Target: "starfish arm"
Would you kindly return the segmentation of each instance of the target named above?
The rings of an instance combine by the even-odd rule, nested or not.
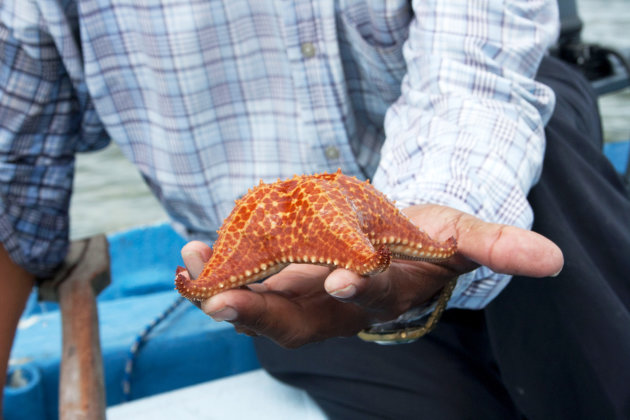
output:
[[[267,277],[281,270],[288,263],[277,257],[272,241],[274,237],[282,236],[282,220],[276,213],[267,211],[266,207],[269,197],[275,197],[278,193],[271,185],[261,184],[240,200],[236,200],[236,205],[218,232],[218,238],[214,245],[213,252],[199,277],[191,281],[178,272],[175,281],[177,290],[186,298],[199,301],[206,299],[222,291],[251,283]]]
[[[338,181],[341,189],[345,191],[345,195],[352,200],[352,205],[360,216],[364,233],[369,236],[373,246],[387,246],[392,254],[392,258],[436,262],[444,261],[450,258],[457,251],[457,245],[454,237],[442,242],[436,241],[414,224],[382,193],[374,188],[368,181],[362,182],[353,177],[339,176]]]

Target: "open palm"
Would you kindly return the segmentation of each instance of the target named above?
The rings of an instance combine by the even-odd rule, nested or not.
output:
[[[370,277],[362,277],[348,270],[305,264],[293,264],[262,282],[242,289],[228,290],[202,302],[201,309],[213,318],[232,322],[239,331],[254,335],[264,335],[286,347],[295,347],[332,337],[353,335],[373,323],[394,319],[403,312],[430,299],[452,279],[481,265],[487,266],[496,272],[534,277],[544,277],[556,274],[562,269],[563,259],[560,249],[549,240],[533,232],[510,226],[487,223],[472,216],[447,207],[432,205],[407,207],[404,212],[435,239],[442,240],[454,235],[458,243],[458,253],[445,263],[437,264],[413,261],[394,261],[386,271]],[[199,274],[211,251],[207,245],[200,242],[191,242],[181,250],[189,275],[194,278]]]

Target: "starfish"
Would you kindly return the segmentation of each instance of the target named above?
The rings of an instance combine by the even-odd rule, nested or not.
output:
[[[377,190],[367,181],[363,182],[343,174],[339,170],[335,173],[298,176],[266,185],[262,182],[240,199],[221,227],[211,255],[198,279],[192,281],[183,275],[184,268],[178,267],[175,280],[176,288],[182,296],[194,301],[204,300],[222,291],[242,286],[266,278],[292,263],[316,264],[344,268],[366,276],[372,275],[387,269],[392,258],[437,262],[447,261],[457,250],[456,240],[452,237],[443,242],[437,242],[415,225],[382,193]]]

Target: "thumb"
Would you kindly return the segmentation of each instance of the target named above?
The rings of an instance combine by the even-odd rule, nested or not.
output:
[[[489,223],[484,222],[474,217],[462,217],[457,228],[458,234],[458,251],[464,256],[499,273],[532,277],[556,276],[562,269],[564,261],[562,252],[558,246],[550,240],[537,233],[512,226]]]

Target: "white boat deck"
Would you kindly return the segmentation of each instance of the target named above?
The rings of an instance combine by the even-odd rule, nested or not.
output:
[[[188,387],[110,407],[107,411],[107,420],[149,419],[154,420],[167,420],[244,419],[254,418],[258,420],[271,419],[287,419],[298,418],[302,420],[321,420],[327,417],[305,392],[286,385],[274,379],[263,370],[259,369],[253,371]]]

